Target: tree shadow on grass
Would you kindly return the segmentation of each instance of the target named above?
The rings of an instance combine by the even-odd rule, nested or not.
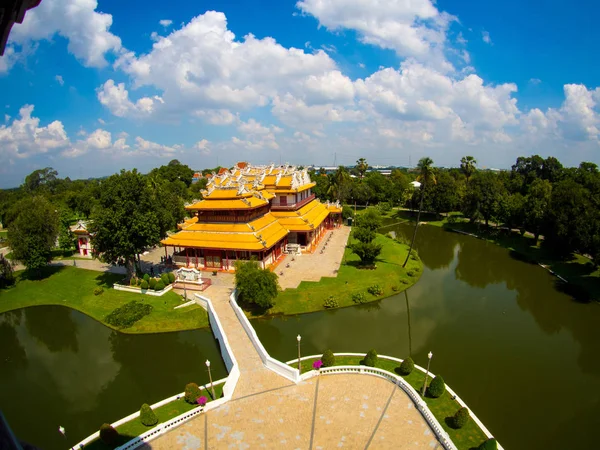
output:
[[[109,272],[103,272],[95,278],[97,285],[109,288],[113,287],[114,284],[124,278],[124,275],[120,274],[117,274]]]
[[[60,265],[51,265],[38,269],[29,269],[22,272],[19,276],[19,280],[38,281],[48,278],[64,270],[64,266]]]

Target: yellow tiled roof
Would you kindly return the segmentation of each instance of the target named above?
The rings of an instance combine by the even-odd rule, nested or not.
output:
[[[326,219],[329,214],[329,210],[321,203],[317,200],[313,200],[304,206],[300,210],[294,211],[272,211],[271,214],[277,218],[280,223],[291,231],[309,231],[316,228]]]
[[[242,199],[220,200],[203,200],[192,205],[186,206],[186,210],[231,210],[254,209],[268,204],[268,201],[250,195],[250,197]]]
[[[161,241],[165,245],[186,247],[209,248],[229,250],[246,250],[257,251],[269,249],[286,236],[289,232],[271,214],[267,213],[262,217],[250,223],[255,230],[251,229],[248,224],[195,224],[176,234]]]
[[[198,219],[195,215],[194,217],[184,219],[184,222],[177,225],[178,229],[185,229],[198,221]]]
[[[238,191],[237,187],[234,189],[216,188],[209,194],[203,195],[203,199],[226,199],[247,197],[253,196],[251,192],[246,192],[238,196]]]
[[[328,210],[333,213],[340,213],[342,212],[342,208],[341,207],[337,207],[335,204],[331,204],[327,206]]]
[[[278,188],[274,191],[277,193],[296,193],[304,191],[315,186],[317,182],[311,182],[311,183],[303,185],[295,189],[280,189]]]

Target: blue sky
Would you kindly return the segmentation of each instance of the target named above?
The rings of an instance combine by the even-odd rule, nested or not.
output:
[[[176,158],[196,169],[245,160],[260,164],[280,161],[301,164],[350,164],[363,155],[372,164],[406,165],[428,155],[439,165],[456,165],[462,155],[474,155],[482,167],[510,167],[518,155],[554,155],[569,166],[584,160],[600,163],[600,63],[594,56],[600,32],[592,21],[600,14],[600,5],[591,2],[527,1],[498,2],[431,0],[373,2],[360,0],[243,1],[159,2],[72,0],[43,0],[39,7],[27,13],[24,23],[14,26],[5,57],[0,58],[1,113],[0,118],[0,188],[16,186],[34,169],[49,166],[72,178],[102,176],[133,166],[145,171]]]

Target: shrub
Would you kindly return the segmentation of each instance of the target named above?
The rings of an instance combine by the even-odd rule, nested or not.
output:
[[[162,280],[161,280],[157,282],[154,288],[155,291],[160,291],[164,289],[165,289],[165,285]]]
[[[392,291],[394,292],[398,292],[400,289],[400,287],[396,285],[393,285],[392,287]]]
[[[235,284],[239,294],[239,299],[242,305],[246,308],[255,309],[259,311],[265,311],[273,306],[278,293],[278,275],[269,269],[262,269],[256,260],[238,261],[235,264]]]
[[[400,282],[403,284],[409,284],[409,280],[408,280],[404,278],[403,278],[399,280],[401,281]]]
[[[369,350],[365,356],[365,357],[361,362],[361,364],[366,366],[375,367],[376,363],[377,363],[378,357],[376,350],[372,349],[370,350]]]
[[[383,289],[378,285],[371,285],[367,290],[368,292],[374,296],[379,296],[383,294]]]
[[[102,287],[96,287],[94,290],[94,295],[97,296],[103,294],[104,291]]]
[[[197,404],[202,407],[204,407],[206,405],[207,401],[207,397],[203,396],[199,396],[197,400]]]
[[[169,278],[167,273],[163,273],[162,275],[161,273],[160,279],[164,285],[165,286],[169,285]]]
[[[143,280],[147,282],[149,281],[150,277],[150,275],[146,273],[146,274],[143,275]]]
[[[154,289],[157,283],[157,279],[155,278],[150,278],[148,285],[150,289]]]
[[[185,393],[184,397],[185,401],[191,404],[196,404],[197,400],[200,396],[201,395],[201,391],[199,387],[196,383],[188,383],[185,387]]]
[[[141,285],[140,284],[141,289],[145,290],[148,289],[149,284],[148,284],[147,280],[143,279],[145,280],[142,280]]]
[[[350,217],[352,217],[354,216],[354,212],[352,208],[348,206],[343,206],[342,211],[342,216],[344,220],[345,220]]]
[[[130,286],[135,287],[137,285],[137,281],[135,277],[132,277],[130,280]]]
[[[109,424],[104,422],[100,428],[99,432],[100,438],[106,445],[112,446],[116,444],[119,436],[118,431]]]
[[[407,357],[409,358],[404,359],[400,366],[399,365],[399,370],[398,370],[400,374],[405,376],[410,374],[414,369],[414,362],[411,357]]]
[[[416,274],[415,270],[409,270],[406,272],[409,277],[414,277]]]
[[[323,368],[324,367],[330,367],[335,365],[335,356],[331,350],[327,349],[328,350],[325,350],[321,358]]]
[[[389,202],[380,202],[378,206],[380,213],[385,215],[391,211],[392,207]]]
[[[427,388],[427,392],[429,396],[435,398],[439,398],[445,391],[445,384],[443,378],[438,374],[431,382]]]
[[[158,424],[158,418],[154,412],[149,405],[145,403],[141,406],[140,413],[140,421],[143,425],[148,426],[152,426]]]
[[[138,287],[141,286],[141,282],[144,280],[141,278],[136,278],[136,284]]]
[[[127,328],[145,316],[151,313],[153,308],[152,305],[142,303],[138,301],[132,301],[112,311],[105,319],[107,323],[116,327],[123,328]]]
[[[457,429],[463,428],[466,424],[470,418],[470,414],[468,409],[465,407],[461,407],[455,414],[453,417],[452,422],[453,427]]]
[[[352,299],[354,303],[361,304],[366,302],[366,297],[364,293],[363,292],[360,292],[352,294]]]
[[[482,443],[478,448],[478,450],[497,450],[497,441],[493,438],[491,438]]]
[[[168,272],[168,279],[170,284],[174,283],[176,278],[174,273],[172,272]]]
[[[336,308],[339,306],[338,301],[333,297],[335,296],[329,296],[329,298],[325,300],[324,305],[324,307],[328,309],[331,308]]]

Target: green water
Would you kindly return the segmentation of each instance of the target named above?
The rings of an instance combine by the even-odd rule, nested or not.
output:
[[[128,335],[115,332],[81,313],[61,306],[42,306],[0,314],[0,407],[17,437],[44,450],[64,449],[73,445],[97,430],[102,423],[115,421],[139,409],[143,402],[151,404],[183,391],[186,383],[193,381],[204,384],[209,381],[204,361],[210,358],[213,380],[227,376],[217,345],[209,329],[183,332],[143,335]],[[59,424],[66,429],[66,440],[58,431]]]
[[[287,361],[297,356],[296,334],[302,335],[302,353],[306,355],[320,353],[327,347],[336,352],[365,352],[373,347],[380,353],[403,358],[410,354],[417,364],[425,366],[428,352],[432,351],[431,371],[441,375],[466,402],[507,450],[600,448],[595,432],[600,428],[600,305],[577,302],[555,288],[556,278],[538,266],[517,260],[505,249],[483,241],[430,226],[419,228],[416,246],[426,267],[420,281],[405,293],[367,305],[296,316],[252,321],[257,333],[272,356]],[[413,231],[409,226],[386,227],[406,236]]]

